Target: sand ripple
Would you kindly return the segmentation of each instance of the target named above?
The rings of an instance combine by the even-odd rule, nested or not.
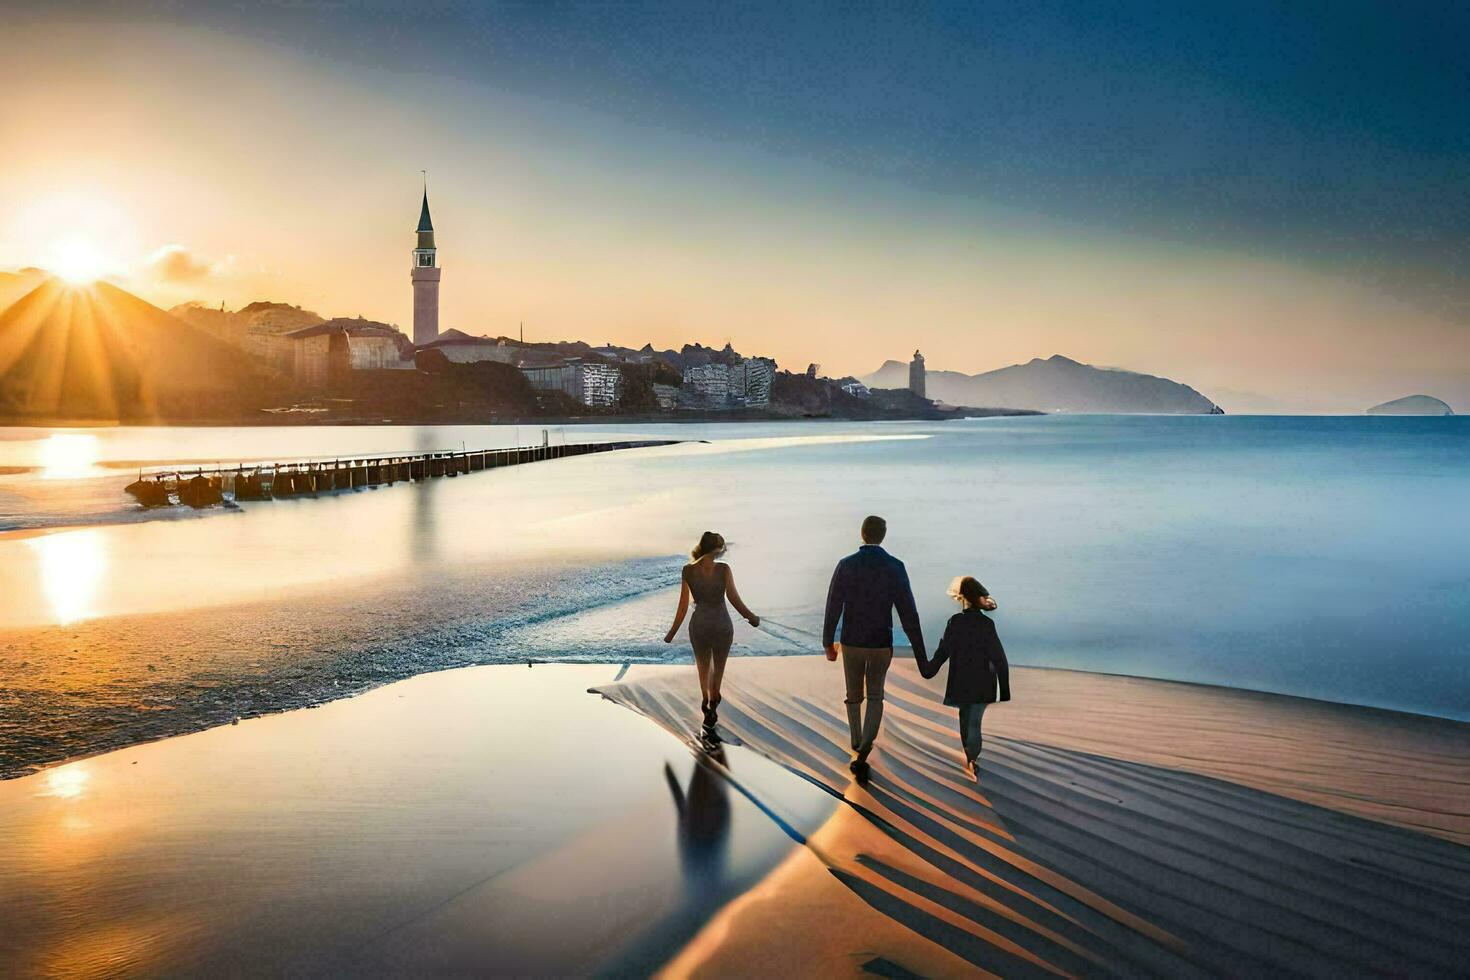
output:
[[[991,711],[979,786],[961,772],[952,713],[908,661],[895,663],[884,730],[868,787],[850,782],[839,669],[817,657],[733,661],[721,714],[724,733],[846,801],[829,824],[805,841],[807,852],[896,932],[864,921],[804,917],[789,878],[772,899],[785,913],[770,916],[738,902],[675,962],[673,973],[750,969],[751,948],[807,943],[801,930],[822,929],[827,958],[809,966],[919,973],[968,968],[1006,975],[1225,974],[1455,973],[1470,959],[1470,849],[1455,842],[1469,840],[1470,725],[1235,691],[1060,671],[1016,670],[1017,702]],[[691,679],[658,675],[597,689],[684,738],[694,723],[698,696]]]

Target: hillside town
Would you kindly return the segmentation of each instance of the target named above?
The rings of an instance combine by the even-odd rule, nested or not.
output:
[[[233,311],[189,302],[168,311],[181,320],[245,353],[264,371],[308,395],[374,394],[371,389],[394,389],[391,371],[477,379],[478,383],[515,387],[513,369],[533,395],[537,415],[612,414],[711,416],[825,416],[834,412],[857,417],[895,416],[927,417],[944,411],[924,398],[924,360],[916,353],[908,390],[876,392],[854,378],[822,379],[815,364],[798,374],[780,371],[774,358],[743,355],[728,344],[719,349],[689,343],[679,349],[629,348],[608,343],[598,347],[579,341],[527,343],[523,337],[476,335],[457,329],[440,329],[439,293],[443,280],[426,188],[412,251],[413,321],[411,335],[394,324],[363,318],[325,317],[310,310],[280,302],[257,301]]]
[[[189,301],[165,311],[110,282],[96,281],[81,290],[39,268],[0,274],[0,337],[45,336],[85,347],[95,363],[59,380],[45,344],[16,344],[0,390],[0,420],[15,424],[59,424],[79,422],[269,424],[294,423],[463,423],[526,420],[761,420],[778,419],[929,420],[1045,412],[1219,414],[1216,404],[1186,384],[1142,373],[1084,364],[1058,354],[973,375],[928,368],[920,350],[904,361],[890,360],[863,377],[824,377],[816,363],[800,371],[784,370],[770,357],[696,343],[662,349],[573,340],[528,341],[520,323],[514,336],[440,327],[440,288],[445,284],[426,189],[411,251],[412,330],[371,318],[331,316],[285,302],[255,301],[234,310]]]

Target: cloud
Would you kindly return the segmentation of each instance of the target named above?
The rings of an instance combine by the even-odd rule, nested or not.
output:
[[[159,283],[191,283],[222,272],[230,263],[230,258],[220,261],[210,261],[183,245],[175,243],[163,246],[152,254],[146,262],[149,270]]]

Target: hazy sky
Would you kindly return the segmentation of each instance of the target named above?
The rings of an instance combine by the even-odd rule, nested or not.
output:
[[[768,354],[795,371],[816,360],[828,374],[864,373],[922,347],[931,367],[976,372],[1052,353],[1166,375],[1193,385],[1231,410],[1347,410],[1417,391],[1470,411],[1470,20],[1462,5],[1244,2],[805,6],[741,4],[458,6],[356,5],[0,4],[7,42],[0,63],[0,268],[90,261],[153,303],[285,300],[331,314],[410,323],[409,263],[422,169],[427,169],[443,272],[441,324],[476,333],[513,333],[524,319],[527,337],[666,346],[694,340]]]

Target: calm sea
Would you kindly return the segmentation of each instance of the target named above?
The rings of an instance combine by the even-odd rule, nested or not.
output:
[[[27,762],[341,696],[412,673],[465,663],[565,660],[614,662],[688,658],[686,645],[664,646],[680,557],[706,527],[725,533],[739,589],[770,628],[737,631],[738,653],[814,653],[830,567],[856,544],[858,522],[870,512],[889,519],[889,549],[907,562],[931,644],[953,608],[945,587],[958,574],[976,574],[1002,603],[995,620],[1015,662],[1228,685],[1470,719],[1470,421],[1464,418],[1052,417],[935,423],[821,423],[568,427],[547,432],[553,442],[655,436],[708,442],[559,461],[437,481],[206,512],[141,512],[120,492],[135,465],[168,461],[298,458],[540,442],[541,429],[502,427],[0,430],[0,624],[0,697],[19,713],[0,733],[0,755]]]

